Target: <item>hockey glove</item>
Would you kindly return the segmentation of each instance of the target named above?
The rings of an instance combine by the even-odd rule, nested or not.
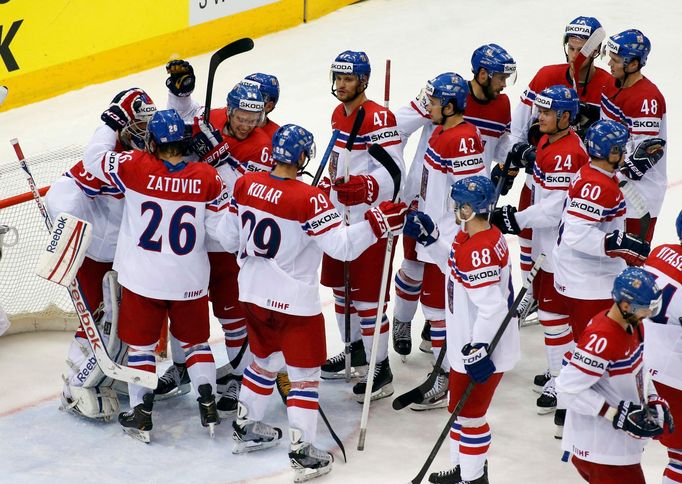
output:
[[[337,192],[339,202],[348,206],[352,206],[362,204],[371,204],[377,199],[379,187],[375,178],[369,175],[350,175],[348,182],[344,182],[344,178],[340,177],[336,179],[332,188]]]
[[[475,343],[473,344],[466,344],[462,349],[463,360],[466,372],[474,382],[480,384],[485,383],[496,370],[495,366],[488,353],[488,344],[482,343]]]
[[[490,223],[495,226],[498,227],[503,234],[507,234],[518,235],[521,231],[521,229],[516,221],[515,216],[517,209],[511,205],[507,205],[499,208],[495,208],[490,217]]]
[[[329,178],[327,177],[323,177],[319,182],[317,186],[329,197],[331,192],[331,182]]]
[[[606,255],[613,257],[619,257],[625,260],[628,265],[641,266],[645,261],[650,251],[650,244],[640,239],[635,235],[621,232],[617,230],[606,235],[604,244]]]
[[[513,186],[514,180],[518,173],[518,169],[511,169],[511,166],[502,184],[502,187],[500,193],[502,195],[506,195]],[[491,171],[491,181],[497,188],[500,178],[504,175],[503,170],[503,164],[495,164]],[[511,154],[510,152],[507,156],[509,157]]]
[[[231,156],[229,150],[229,145],[223,139],[219,130],[214,129],[211,125],[199,120],[199,118],[195,118],[192,130],[192,138],[190,142],[190,149],[199,157],[200,161],[205,162],[216,168],[227,163],[236,165],[236,161]]]
[[[528,143],[519,142],[514,145],[509,153],[511,160],[511,167],[515,169],[525,169],[526,173],[532,174],[536,158],[536,148]]]
[[[115,96],[107,109],[101,114],[101,120],[114,131],[119,131],[127,126],[135,117],[135,111],[132,105],[134,101],[142,92],[139,88],[132,88],[127,90],[122,91]]]
[[[418,211],[413,211],[408,213],[403,231],[403,235],[416,239],[417,242],[426,247],[435,242],[439,236],[439,232],[438,228],[432,220],[426,213]]]
[[[169,76],[166,80],[166,85],[170,92],[175,95],[181,97],[187,97],[192,93],[195,87],[196,78],[194,74],[193,68],[190,63],[184,60],[172,60],[166,64],[166,70]]]
[[[589,127],[600,119],[601,111],[599,106],[580,101],[579,106],[579,110],[573,127],[577,134],[583,139]]]
[[[646,173],[646,172],[656,164],[664,154],[663,148],[666,144],[665,140],[658,138],[650,138],[639,143],[635,149],[634,153],[625,159],[623,168],[620,170],[629,178],[635,180],[640,180]]]
[[[629,401],[621,401],[617,409],[610,409],[615,411],[615,415],[612,419],[612,424],[615,429],[623,430],[636,439],[655,437],[663,433],[663,428],[659,426],[656,420],[651,418],[648,409]],[[605,413],[608,417],[610,412]]]
[[[649,411],[649,417],[655,420],[658,426],[664,429],[665,432],[670,433],[674,432],[674,424],[669,405],[666,400],[658,395],[649,395],[647,402],[647,407]]]
[[[403,228],[405,221],[405,217],[407,210],[406,204],[402,202],[395,203],[390,201],[383,201],[377,206],[365,212],[364,218],[368,221],[377,239],[381,238],[386,232],[396,233]]]

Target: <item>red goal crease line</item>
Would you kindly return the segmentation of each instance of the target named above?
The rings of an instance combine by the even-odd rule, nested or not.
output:
[[[3,199],[0,199],[0,209],[6,208],[12,206],[29,201],[33,199],[33,194],[30,192],[25,193]],[[48,185],[47,187],[43,187],[38,190],[41,196],[45,196],[48,191],[50,187]]]

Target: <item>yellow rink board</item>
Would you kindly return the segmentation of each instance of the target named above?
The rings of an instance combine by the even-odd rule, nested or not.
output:
[[[188,57],[212,51],[240,37],[256,37],[295,26],[304,21],[304,6],[308,22],[358,0],[225,0],[0,0],[0,85],[8,86],[10,93],[0,111],[35,102],[94,83],[106,81],[166,63],[172,55]]]

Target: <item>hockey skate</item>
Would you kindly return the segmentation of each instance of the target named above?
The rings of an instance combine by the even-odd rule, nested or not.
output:
[[[527,294],[520,303],[517,309],[517,315],[519,323],[519,327],[523,327],[539,323],[537,312],[538,308],[538,304],[531,294]]]
[[[545,385],[541,394],[536,401],[537,413],[540,415],[551,413],[556,409],[557,403],[557,399],[555,387],[553,378],[550,378]]]
[[[372,388],[371,401],[377,400],[391,396],[395,392],[392,385],[393,377],[389,364],[388,357],[384,360],[376,364],[374,371],[374,378]],[[363,404],[367,380],[367,374],[362,380],[353,386],[353,392],[358,402]]]
[[[220,417],[217,411],[215,397],[212,392],[211,384],[203,384],[198,387],[199,398],[197,400],[199,404],[200,416],[202,427],[208,427],[210,437],[213,438],[215,433],[215,426],[220,424]]]
[[[413,403],[410,408],[415,411],[423,411],[447,407],[448,403],[448,388],[449,376],[447,372],[441,368],[437,368],[432,371],[437,371],[437,376],[432,388],[425,393],[423,401],[418,403]]]
[[[217,404],[217,410],[221,418],[228,418],[237,411],[238,398],[242,382],[242,376],[233,374],[229,374],[217,380],[217,384],[220,389],[221,385],[224,389]]]
[[[237,417],[233,423],[233,440],[236,442],[231,453],[238,454],[260,450],[278,445],[282,437],[282,433],[281,429],[269,425],[263,422],[250,420],[248,418],[248,408],[239,402],[237,412]]]
[[[406,362],[406,356],[410,354],[412,345],[411,342],[411,321],[405,322],[400,321],[394,318],[392,334],[393,338],[393,347],[396,353],[400,355],[401,361]]]
[[[548,368],[544,374],[536,375],[534,377],[532,390],[536,393],[541,394],[543,391],[544,387],[548,381],[552,378]]]
[[[191,388],[189,375],[185,364],[173,363],[159,379],[158,387],[153,391],[157,400],[162,400],[189,393]]]
[[[355,378],[364,376],[367,371],[367,361],[362,339],[351,343],[351,377]],[[345,353],[343,352],[327,360],[321,367],[321,379],[341,379],[345,378]]]
[[[430,474],[429,477],[429,482],[437,484],[489,484],[488,475],[488,466],[486,461],[484,465],[483,475],[476,479],[470,481],[462,480],[461,475],[461,470],[459,465],[451,469]]]
[[[152,419],[152,413],[154,398],[154,393],[149,393],[144,395],[143,399],[143,403],[137,405],[127,412],[119,414],[118,420],[122,427],[124,432],[132,437],[145,443],[150,443],[150,432],[153,426]]]
[[[307,481],[326,474],[330,472],[332,467],[333,457],[330,453],[319,449],[314,446],[309,442],[303,442],[301,439],[302,434],[300,430],[292,428],[289,431],[291,443],[290,444],[289,457],[291,465],[295,473],[294,482],[298,483]]]
[[[555,433],[554,437],[557,439],[562,439],[563,434],[563,430],[566,416],[566,410],[557,408],[554,415]]]
[[[432,353],[432,346],[430,332],[431,326],[430,321],[426,320],[421,333],[421,340],[419,347],[420,351],[427,353]]]

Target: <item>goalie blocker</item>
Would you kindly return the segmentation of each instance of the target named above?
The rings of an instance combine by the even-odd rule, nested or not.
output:
[[[39,258],[36,270],[37,275],[45,279],[63,286],[68,287],[74,279],[85,258],[86,252],[92,240],[92,229],[91,224],[74,216],[62,212],[56,218],[46,246]]]

